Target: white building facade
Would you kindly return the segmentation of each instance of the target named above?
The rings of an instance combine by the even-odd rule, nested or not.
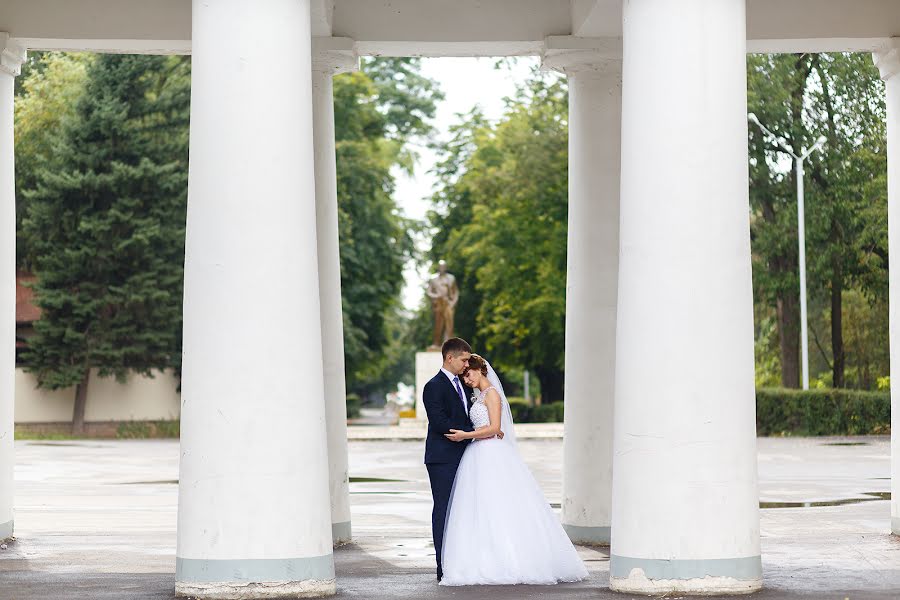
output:
[[[13,534],[13,438],[15,230],[13,167],[13,82],[28,49],[193,54],[187,237],[185,262],[184,345],[176,594],[203,598],[324,596],[336,592],[332,547],[351,538],[348,486],[331,75],[354,68],[359,56],[542,56],[546,66],[570,77],[570,217],[568,255],[563,522],[573,541],[611,544],[610,588],[633,593],[741,593],[762,587],[756,465],[745,60],[747,52],[872,51],[888,88],[890,253],[900,264],[900,2],[889,0],[284,0],[0,0],[0,314],[5,313],[0,348],[6,348],[0,376],[0,538]],[[893,398],[892,531],[900,533],[900,389]],[[262,276],[270,282],[273,322],[263,324],[241,292]],[[891,349],[900,352],[900,314],[891,305]],[[891,291],[900,290],[900,272],[891,275]]]

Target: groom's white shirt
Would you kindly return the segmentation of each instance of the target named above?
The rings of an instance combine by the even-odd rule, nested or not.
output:
[[[458,379],[458,377],[441,366],[440,370],[447,376],[451,383],[455,391],[457,390],[456,385],[454,382],[454,379]],[[463,403],[464,409],[467,415],[469,409],[468,404],[464,396],[465,392],[463,390],[463,395],[461,399]],[[459,384],[459,389],[462,390],[462,382],[460,379]],[[460,394],[457,392],[458,396]]]

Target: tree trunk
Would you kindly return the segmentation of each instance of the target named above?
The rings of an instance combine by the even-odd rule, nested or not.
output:
[[[845,388],[845,359],[842,332],[842,270],[838,258],[833,263],[833,278],[831,288],[831,338],[833,357],[832,371],[834,388]]]
[[[84,420],[89,379],[90,373],[90,368],[84,370],[82,381],[76,387],[72,424],[72,435],[84,435]]]
[[[799,358],[800,346],[799,299],[793,294],[778,297],[776,303],[781,362],[781,382],[783,387],[790,388],[799,388],[800,374],[800,362]]]
[[[547,404],[563,400],[563,395],[564,375],[563,371],[556,369],[535,368],[534,371],[540,381],[541,391],[541,399],[540,404]]]

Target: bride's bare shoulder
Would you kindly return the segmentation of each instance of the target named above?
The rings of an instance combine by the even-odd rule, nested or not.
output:
[[[500,401],[500,396],[498,391],[493,387],[489,387],[483,394],[483,398],[485,402],[490,401]]]

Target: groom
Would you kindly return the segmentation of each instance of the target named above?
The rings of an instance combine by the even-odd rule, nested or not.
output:
[[[425,449],[425,464],[429,475],[433,497],[432,528],[436,557],[438,582],[442,577],[441,557],[444,526],[452,488],[458,466],[469,441],[452,442],[444,436],[452,429],[472,431],[473,427],[468,415],[471,390],[461,381],[461,374],[467,366],[471,351],[470,345],[462,338],[449,338],[441,347],[443,362],[441,369],[424,387],[423,400],[428,419],[428,427]]]

